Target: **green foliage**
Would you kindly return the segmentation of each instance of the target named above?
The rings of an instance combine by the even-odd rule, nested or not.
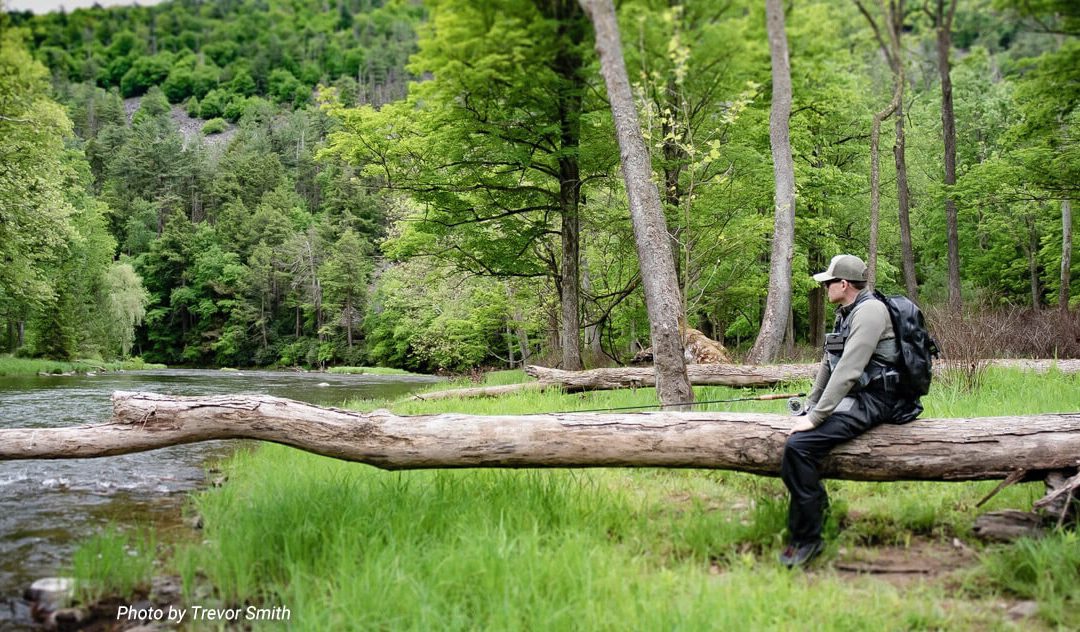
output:
[[[48,276],[52,266],[62,258],[67,242],[75,235],[68,218],[74,210],[64,196],[64,186],[70,174],[70,166],[65,159],[64,141],[71,133],[72,125],[61,107],[47,96],[46,68],[31,58],[23,45],[18,30],[4,29],[0,35],[0,135],[4,140],[0,150],[5,177],[0,178],[0,208],[4,208],[4,220],[0,225],[0,259],[5,263],[0,268],[0,312],[9,318],[23,316],[46,305],[56,297]]]
[[[173,55],[169,53],[162,53],[157,55],[146,57],[138,57],[124,74],[120,82],[121,93],[126,97],[137,96],[146,92],[149,88],[162,84],[170,74],[173,61]],[[184,95],[179,95],[176,100],[182,99]]]
[[[970,581],[974,590],[984,590],[987,585],[1024,599],[1033,599],[1039,602],[1038,615],[1053,625],[1066,629],[1074,629],[1080,625],[1080,616],[1076,611],[1076,605],[1080,600],[1080,539],[1075,531],[1060,531],[1039,540],[1022,539],[1010,545],[996,548],[983,557],[981,568],[976,571]]]
[[[368,344],[368,355],[375,363],[427,373],[438,371],[460,371],[489,361],[492,349],[506,348],[501,339],[506,316],[506,295],[500,284],[486,279],[457,278],[457,286],[448,287],[438,282],[440,277],[448,274],[448,270],[427,266],[416,259],[386,270],[382,275],[372,297],[372,307],[365,325]]]
[[[204,123],[201,129],[203,135],[207,135],[219,134],[227,130],[228,124],[223,118],[212,118]]]
[[[387,363],[430,370],[507,363],[525,347],[539,360],[556,352],[562,265],[561,220],[579,181],[583,319],[594,326],[600,349],[592,362],[624,361],[648,341],[648,325],[611,120],[586,22],[574,2],[432,3],[320,3],[313,0],[239,0],[225,3],[178,3],[5,17],[5,43],[26,34],[36,64],[19,45],[4,44],[3,113],[6,179],[0,181],[5,223],[0,229],[0,312],[12,350],[25,326],[23,353],[117,355],[128,345],[154,361],[255,364]],[[940,107],[931,27],[916,11],[905,18],[908,59],[907,147],[916,263],[922,299],[932,305],[946,297],[944,200],[951,195],[959,209],[964,298],[985,305],[1052,305],[1060,284],[1061,200],[1076,197],[1076,18],[1058,2],[960,0],[954,29],[953,80],[958,129],[959,180],[950,192],[941,184]],[[772,195],[768,118],[770,72],[761,5],[747,0],[669,6],[632,0],[618,5],[624,53],[674,246],[688,323],[732,347],[746,346],[756,333],[768,274]],[[792,328],[798,341],[808,338],[811,321],[830,315],[809,275],[840,250],[863,254],[867,240],[868,117],[887,102],[892,85],[871,31],[852,4],[815,1],[791,5],[787,17],[795,100],[790,122],[798,190]],[[118,253],[130,257],[149,294],[145,319],[132,340],[104,325],[107,281]],[[884,160],[879,286],[897,290],[900,265],[892,160]],[[203,142],[169,103],[182,103],[189,114],[236,123],[235,134]],[[121,95],[143,95],[129,124]],[[881,146],[887,152],[893,130],[885,125]]]
[[[218,89],[213,89],[201,98],[199,102],[199,118],[208,119],[220,118],[224,116],[226,107],[231,99],[231,95],[226,91]]]

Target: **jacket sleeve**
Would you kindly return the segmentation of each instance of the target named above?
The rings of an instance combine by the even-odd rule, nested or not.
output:
[[[835,409],[840,402],[850,391],[868,365],[880,339],[889,324],[887,309],[880,301],[867,301],[858,307],[852,315],[848,338],[844,346],[844,350],[835,368],[830,375],[821,395],[809,416],[815,427],[821,424]]]
[[[812,388],[808,396],[807,401],[808,408],[814,408],[821,397],[830,377],[831,371],[827,352],[823,357],[820,363]]]

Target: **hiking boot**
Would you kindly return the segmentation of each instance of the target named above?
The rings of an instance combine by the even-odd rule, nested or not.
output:
[[[814,542],[799,545],[791,544],[786,547],[779,556],[780,563],[789,568],[805,565],[807,563],[822,552],[825,547],[824,541],[820,539]]]

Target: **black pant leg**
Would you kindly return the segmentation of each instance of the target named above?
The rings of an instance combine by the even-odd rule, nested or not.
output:
[[[781,465],[781,476],[791,495],[789,508],[788,523],[791,540],[796,545],[810,543],[820,539],[828,498],[819,474],[820,463],[832,448],[861,434],[878,423],[876,419],[869,419],[864,407],[860,407],[852,414],[832,414],[816,428],[792,434],[786,442]]]

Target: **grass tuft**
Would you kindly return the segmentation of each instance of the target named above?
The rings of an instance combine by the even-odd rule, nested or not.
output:
[[[124,533],[113,528],[109,528],[82,543],[73,556],[72,573],[76,581],[76,596],[82,603],[91,603],[108,596],[131,596],[138,593],[145,594],[149,589],[154,567],[156,546],[155,537],[151,531],[141,530],[133,534]]]

